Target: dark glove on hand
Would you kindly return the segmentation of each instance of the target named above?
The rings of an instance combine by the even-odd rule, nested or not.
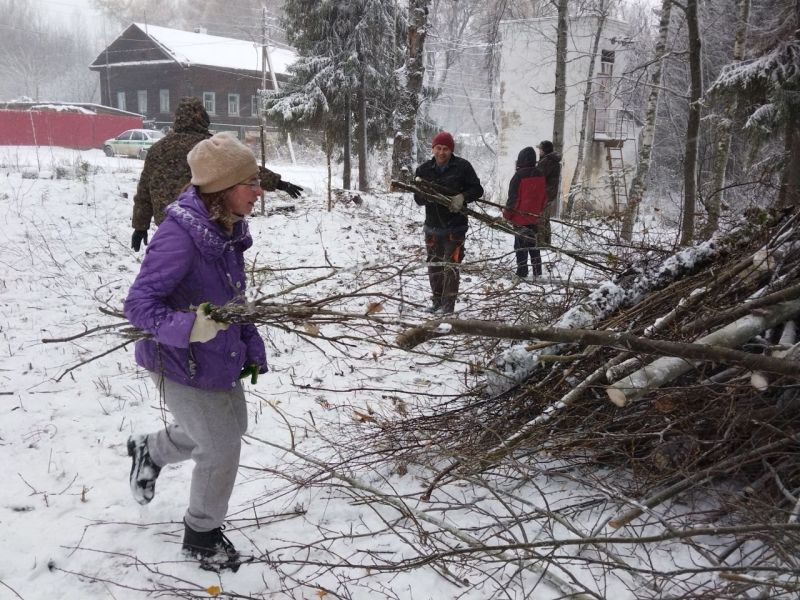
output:
[[[277,183],[276,189],[283,191],[290,195],[293,198],[300,198],[303,188],[290,182],[281,180]]]
[[[259,366],[252,363],[251,364],[245,365],[241,372],[240,371],[239,379],[242,379],[250,375],[250,383],[254,385],[257,381],[259,372]]]
[[[137,252],[140,250],[141,245],[142,241],[146,247],[148,243],[148,230],[134,230],[131,240],[131,246],[133,250]]]

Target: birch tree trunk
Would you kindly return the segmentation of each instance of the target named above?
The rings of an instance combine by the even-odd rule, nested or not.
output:
[[[416,124],[417,113],[419,109],[425,68],[424,59],[424,49],[430,0],[409,0],[408,13],[408,33],[405,66],[405,89],[403,93],[403,100],[396,109],[394,117],[396,128],[392,153],[392,180],[409,181],[413,173],[413,166],[415,158]]]
[[[556,55],[554,116],[552,140],[555,152],[563,155],[566,97],[566,76],[567,44],[569,20],[568,0],[558,0],[557,36]]]
[[[599,44],[607,15],[607,7],[604,0],[600,1],[597,29],[595,33],[584,95],[579,139],[575,170],[570,185],[565,212],[565,217],[570,218],[573,210],[576,198],[583,188],[585,147],[587,143],[586,137],[588,117],[592,99],[594,73],[597,59]]]
[[[706,202],[707,220],[705,227],[702,233],[703,239],[709,239],[718,229],[721,205],[724,198],[725,176],[730,150],[732,136],[731,135],[732,120],[738,106],[738,96],[734,97],[726,102],[721,119],[717,126],[719,136],[713,166],[713,181],[710,194]],[[744,51],[747,34],[751,0],[737,0],[737,25],[733,53],[733,62],[740,62],[744,57]]]
[[[621,237],[628,242],[632,241],[633,224],[646,188],[646,180],[650,165],[660,90],[663,61],[665,54],[671,14],[672,0],[662,0],[661,14],[659,25],[659,36],[655,51],[655,63],[649,80],[650,90],[647,101],[644,127],[642,133],[642,141],[640,146],[636,172],[632,181],[628,197],[628,204],[623,219]]]
[[[640,399],[650,391],[672,381],[695,366],[698,362],[682,357],[662,357],[610,386],[606,390],[611,401],[620,408],[630,402]],[[797,316],[800,311],[800,301],[796,300],[779,304],[759,314],[750,314],[698,340],[695,344],[730,348],[739,346],[763,331],[781,324]]]
[[[697,176],[697,159],[701,111],[702,77],[701,44],[698,11],[698,0],[687,0],[685,10],[687,21],[689,45],[690,90],[689,107],[684,163],[684,198],[680,245],[685,246],[690,246],[694,238],[694,230],[696,206]]]

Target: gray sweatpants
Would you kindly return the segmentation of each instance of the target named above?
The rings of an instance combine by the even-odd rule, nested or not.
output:
[[[192,472],[189,506],[185,515],[185,523],[195,531],[208,531],[221,526],[227,513],[228,505],[238,470],[241,446],[241,437],[247,430],[247,409],[243,390],[240,382],[229,391],[209,391],[185,386],[154,374],[153,379],[162,391],[164,400],[172,415],[174,421],[163,430],[148,435],[147,442],[152,460],[159,466],[185,461],[191,458],[196,463]]]

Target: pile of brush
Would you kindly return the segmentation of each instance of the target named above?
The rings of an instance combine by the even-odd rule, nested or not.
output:
[[[615,528],[638,523],[669,524],[676,502],[682,503],[680,528],[708,522],[741,525],[747,530],[722,552],[726,557],[749,541],[758,540],[761,566],[771,557],[796,557],[800,546],[800,347],[796,324],[800,317],[800,222],[794,213],[751,214],[750,222],[726,235],[651,265],[640,264],[607,283],[551,326],[507,326],[501,323],[438,321],[402,333],[398,343],[408,348],[445,335],[478,335],[524,340],[495,361],[494,381],[505,378],[514,385],[497,393],[477,392],[443,404],[425,414],[384,424],[381,436],[390,436],[412,461],[432,447],[451,459],[444,466],[440,460],[426,496],[449,479],[525,470],[524,465],[559,465],[555,472],[597,481],[600,473],[611,474],[619,510],[605,522]],[[689,508],[700,493],[702,511]]]

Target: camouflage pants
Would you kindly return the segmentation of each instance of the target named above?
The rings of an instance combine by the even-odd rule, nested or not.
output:
[[[452,312],[454,309],[460,281],[458,265],[462,262],[464,254],[465,233],[437,233],[425,232],[425,240],[427,252],[428,272],[429,281],[432,293],[433,308],[441,308],[443,312]]]
[[[550,219],[557,216],[557,200],[549,199],[546,203],[542,214],[537,224],[538,228],[538,241],[540,245],[548,246],[552,245],[551,232],[551,226]]]
[[[541,217],[538,223],[538,235],[539,243],[547,246],[551,245],[551,226],[549,217]]]

